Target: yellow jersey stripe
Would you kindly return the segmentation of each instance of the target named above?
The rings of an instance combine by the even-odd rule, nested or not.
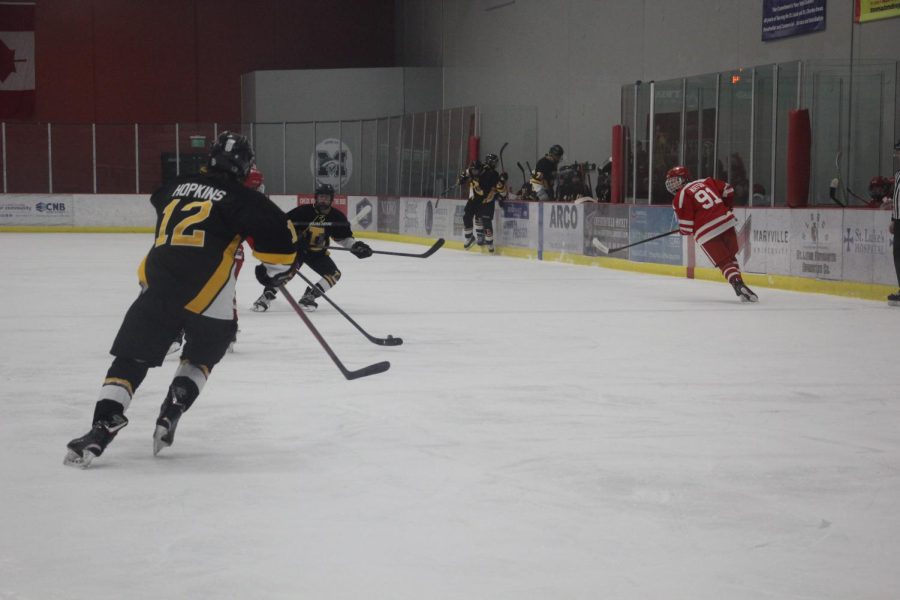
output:
[[[231,243],[224,249],[221,262],[207,282],[194,299],[193,299],[184,307],[188,310],[197,314],[202,314],[205,309],[211,304],[219,292],[227,282],[230,276],[234,262],[234,255],[242,240],[241,236],[237,235],[233,239]]]
[[[127,380],[120,378],[110,377],[104,378],[104,385],[117,385],[126,389],[129,395],[133,397],[133,389],[131,383]]]
[[[263,262],[271,264],[276,264],[291,265],[295,261],[296,253],[285,254],[281,253],[270,253],[258,252],[254,250],[253,255],[258,259]]]
[[[147,256],[145,255],[140,264],[138,270],[138,278],[140,283],[144,289],[148,287],[146,272],[146,266]]]

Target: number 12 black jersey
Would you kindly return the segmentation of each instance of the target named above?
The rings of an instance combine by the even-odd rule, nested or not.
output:
[[[150,199],[157,213],[156,236],[153,246],[139,267],[139,281],[149,291],[161,294],[192,312],[217,319],[232,319],[235,281],[234,268],[235,252],[247,236],[253,237],[255,256],[262,262],[290,266],[296,256],[297,234],[284,212],[263,194],[246,188],[239,182],[227,176],[201,174],[181,177],[157,190]]]

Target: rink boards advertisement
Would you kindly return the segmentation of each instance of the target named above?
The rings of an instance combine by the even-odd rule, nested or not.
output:
[[[603,255],[592,242],[596,239],[608,248],[614,248],[629,245],[630,206],[626,205],[599,203],[585,203],[584,207],[583,228],[583,253],[587,256],[598,256]],[[615,253],[616,257],[625,259],[629,258],[629,249]]]
[[[544,228],[543,247],[544,251],[551,251],[582,254],[583,250],[583,238],[584,206],[567,203],[543,203],[543,224]]]
[[[896,285],[892,255],[894,238],[888,231],[891,213],[886,210],[823,208],[735,208],[740,263],[745,272],[884,285]],[[509,201],[496,207],[494,222],[495,239],[501,255],[504,247],[590,256],[602,256],[592,243],[594,237],[611,249],[635,243],[677,227],[672,207],[586,203],[544,203]],[[149,195],[75,194],[0,194],[0,227],[56,230],[69,228],[145,231],[155,228],[156,216],[149,203]],[[422,197],[337,196],[334,205],[346,212],[355,233],[381,233],[462,242],[465,200]],[[709,261],[692,239],[673,234],[612,255],[617,258],[649,263],[686,266],[711,267]],[[308,195],[272,195],[272,200],[284,210],[313,199]]]
[[[495,233],[498,245],[520,248],[531,248],[537,246],[538,234],[538,203],[519,201],[508,201],[495,208]]]
[[[71,195],[54,195],[29,194],[25,195],[3,195],[0,199],[0,225],[9,226],[72,226],[74,219],[74,203]]]
[[[868,210],[844,211],[841,241],[843,258],[842,279],[864,282],[892,284],[897,280],[893,262],[893,237],[889,232],[891,217],[890,211],[882,210],[874,211]]]
[[[750,273],[788,275],[791,271],[791,209],[774,208],[770,209],[753,209],[737,208],[734,213],[738,221],[736,229],[739,247],[738,260],[743,270]]]
[[[630,213],[629,243],[639,242],[648,238],[668,232],[678,228],[678,223],[672,207],[632,206]],[[659,239],[637,245],[629,249],[629,259],[640,262],[648,262],[675,265],[685,265],[681,238],[677,233]]]
[[[827,209],[792,209],[790,213],[792,235],[790,241],[791,275],[805,277],[834,280],[840,280],[842,276],[843,255],[842,250],[842,211]]]

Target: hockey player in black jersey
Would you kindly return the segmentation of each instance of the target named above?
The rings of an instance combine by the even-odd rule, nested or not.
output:
[[[329,254],[328,248],[332,240],[344,247],[360,259],[372,256],[372,249],[364,242],[354,239],[349,222],[345,214],[333,206],[334,198],[334,188],[328,184],[321,184],[316,188],[314,203],[301,205],[286,213],[300,234],[300,244],[297,261],[293,268],[298,271],[303,264],[307,265],[321,277],[314,287],[308,287],[298,302],[305,310],[315,310],[317,306],[316,298],[337,284],[341,277],[341,273]],[[274,286],[268,286],[254,304],[253,310],[259,312],[266,311],[278,294]]]
[[[486,246],[490,254],[495,252],[493,232],[493,220],[495,209],[495,201],[506,197],[508,193],[506,182],[509,176],[505,173],[498,173],[496,167],[499,160],[497,154],[488,154],[485,158],[484,164],[476,160],[460,177],[460,183],[469,183],[469,199],[465,205],[463,214],[464,248],[468,249],[476,243],[481,246]]]
[[[183,329],[186,340],[180,362],[161,407],[153,438],[154,454],[172,444],[177,422],[196,400],[214,366],[222,359],[237,330],[233,306],[235,278],[235,252],[248,235],[255,239],[254,253],[263,263],[257,267],[257,278],[269,285],[280,285],[292,277],[298,235],[283,211],[262,194],[242,185],[255,156],[246,137],[224,131],[212,145],[207,162],[200,174],[180,177],[153,193],[150,200],[157,214],[156,238],[138,270],[141,292],[126,313],[110,353],[115,357],[103,383],[94,410],[91,431],[69,442],[64,465],[88,467],[128,423],[125,413],[135,392],[151,367],[160,366],[172,341]]]
[[[533,190],[538,199],[544,201],[554,200],[554,188],[557,171],[557,167],[564,154],[563,148],[558,145],[553,145],[548,151],[546,155],[539,160],[536,165],[530,181]]]

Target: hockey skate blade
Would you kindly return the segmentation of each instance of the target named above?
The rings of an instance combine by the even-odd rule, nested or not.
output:
[[[168,432],[169,430],[163,426],[157,425],[154,432],[153,439],[153,455],[157,456],[159,452],[163,449],[171,446],[171,443],[167,442],[162,439]]]
[[[68,450],[63,463],[66,466],[84,469],[88,468],[96,455],[86,449],[83,456],[79,456],[74,450]]]
[[[609,254],[609,248],[605,245],[596,237],[592,239],[592,245],[599,251],[604,254]]]

